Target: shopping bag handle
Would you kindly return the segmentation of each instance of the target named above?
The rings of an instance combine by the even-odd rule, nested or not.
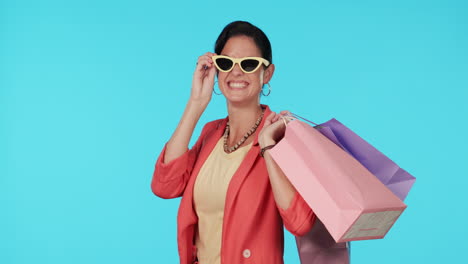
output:
[[[316,123],[305,118],[293,113],[289,112],[290,113],[286,116],[292,117],[297,119],[301,119],[305,121],[315,125],[318,126],[320,125]],[[286,122],[284,116],[281,116],[283,120],[283,123],[284,121],[286,126]]]

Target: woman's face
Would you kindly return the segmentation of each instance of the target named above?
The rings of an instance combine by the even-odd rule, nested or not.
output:
[[[272,76],[274,69],[274,64],[265,69],[264,64],[254,72],[250,73],[245,73],[241,70],[239,65],[235,64],[234,68],[229,72],[223,72],[219,71],[218,76],[218,86],[229,102],[240,103],[249,102],[253,100],[259,100],[259,96],[263,84],[268,83]],[[262,57],[259,49],[252,38],[245,36],[234,36],[227,41],[223,49],[219,55],[223,55],[235,58],[252,57]]]

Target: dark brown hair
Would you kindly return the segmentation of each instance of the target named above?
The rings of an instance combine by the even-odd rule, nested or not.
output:
[[[227,42],[231,37],[243,35],[252,38],[261,52],[263,58],[267,60],[272,64],[272,51],[270,42],[268,38],[264,32],[257,27],[248,22],[244,21],[234,21],[227,25],[222,31],[218,37],[215,44],[215,53],[219,55]]]

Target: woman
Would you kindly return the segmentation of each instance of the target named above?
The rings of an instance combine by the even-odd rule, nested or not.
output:
[[[182,197],[178,213],[178,247],[181,264],[198,263],[202,264],[257,263],[279,264],[283,262],[283,224],[293,235],[300,236],[309,231],[314,223],[315,215],[296,191],[269,154],[269,151],[284,134],[285,126],[279,115],[270,110],[268,106],[259,104],[263,86],[271,80],[275,67],[272,63],[271,47],[268,39],[262,31],[248,22],[236,21],[226,26],[215,43],[215,53],[208,52],[199,57],[193,77],[191,95],[178,126],[157,160],[152,182],[152,190],[158,196],[164,198]],[[198,121],[210,101],[213,91],[215,75],[217,75],[219,88],[226,99],[228,114],[227,118],[213,121],[206,124],[193,148],[188,151],[188,144]]]

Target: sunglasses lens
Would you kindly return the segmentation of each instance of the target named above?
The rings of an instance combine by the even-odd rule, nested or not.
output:
[[[256,60],[252,59],[246,59],[241,62],[241,67],[247,72],[251,72],[255,70],[258,66],[260,62]]]
[[[225,71],[229,70],[232,66],[233,65],[233,61],[229,59],[225,58],[219,58],[215,61],[216,63],[220,69]]]

